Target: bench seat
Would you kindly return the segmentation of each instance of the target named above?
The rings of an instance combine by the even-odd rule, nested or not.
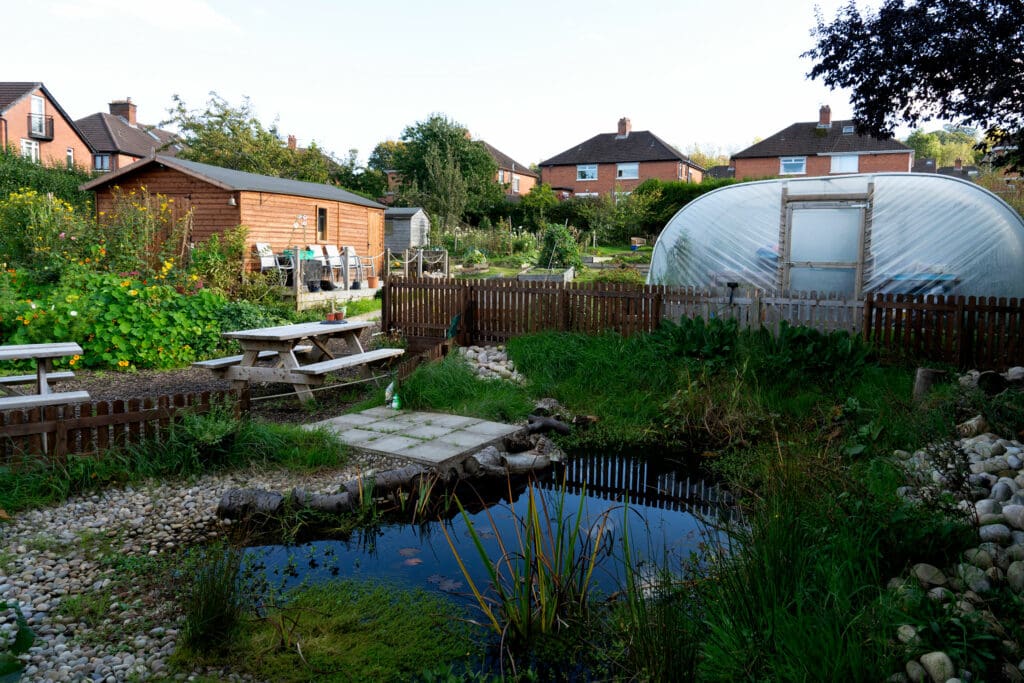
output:
[[[400,356],[404,353],[404,349],[392,348],[383,348],[321,361],[297,368],[293,372],[308,375],[321,375],[338,370],[360,366],[379,361]]]
[[[14,396],[0,397],[0,410],[15,410],[85,402],[91,400],[88,391],[73,391],[71,392],[58,392],[40,395]]]
[[[223,369],[239,363],[243,360],[243,355],[236,355],[202,361],[192,362],[192,366],[214,370]],[[277,357],[279,355],[277,351],[272,351],[268,350],[259,352],[258,359],[263,360]],[[307,353],[312,350],[312,345],[302,345],[294,347],[293,351],[298,354]]]
[[[37,374],[28,374],[24,375],[16,375],[0,377],[0,386],[9,386],[33,383],[37,380]],[[75,375],[73,371],[60,371],[56,372],[50,372],[45,375],[48,382],[73,378]]]

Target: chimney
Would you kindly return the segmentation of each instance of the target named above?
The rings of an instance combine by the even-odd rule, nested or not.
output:
[[[960,158],[956,158],[954,164],[954,169],[959,172],[962,171],[962,159]]]
[[[819,114],[819,120],[818,127],[827,128],[831,126],[831,111],[829,105],[824,105],[820,107]]]
[[[287,146],[289,150],[296,150],[297,146],[297,139],[295,135],[288,135],[287,140]]]
[[[109,111],[111,115],[118,116],[126,120],[129,125],[136,126],[136,111],[137,105],[131,101],[130,96],[124,100],[117,100],[109,102]]]
[[[621,117],[618,122],[617,135],[618,138],[624,138],[628,136],[631,131],[631,123],[630,119],[626,117]]]

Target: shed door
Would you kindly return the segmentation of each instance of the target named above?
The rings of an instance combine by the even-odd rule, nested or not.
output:
[[[787,211],[788,254],[786,261],[785,286],[792,290],[826,292],[835,292],[845,296],[855,296],[859,294],[862,277],[865,213],[865,203],[808,202],[790,204]]]

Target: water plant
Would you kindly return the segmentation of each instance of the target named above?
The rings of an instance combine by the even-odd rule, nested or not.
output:
[[[500,555],[497,561],[491,558],[460,500],[455,501],[468,528],[475,549],[486,567],[490,586],[480,586],[467,569],[447,529],[442,527],[447,541],[485,619],[484,624],[511,647],[528,646],[540,637],[549,636],[585,622],[591,606],[593,574],[606,547],[611,541],[608,526],[610,511],[601,515],[588,527],[584,526],[585,512],[583,495],[575,512],[566,508],[566,487],[564,483],[549,502],[532,483],[526,487],[527,508],[522,518],[515,519],[515,536],[511,539],[501,539],[490,508],[486,513],[499,546]],[[513,498],[509,482],[509,499]]]

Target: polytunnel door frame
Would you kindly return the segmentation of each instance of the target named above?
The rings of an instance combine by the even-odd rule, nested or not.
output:
[[[781,241],[784,245],[781,262],[781,284],[783,289],[824,292],[831,291],[849,298],[859,298],[864,280],[870,202],[865,195],[854,198],[832,199],[788,198],[785,204]],[[805,286],[807,281],[829,283],[830,286]],[[824,231],[829,231],[835,239],[820,239]]]

